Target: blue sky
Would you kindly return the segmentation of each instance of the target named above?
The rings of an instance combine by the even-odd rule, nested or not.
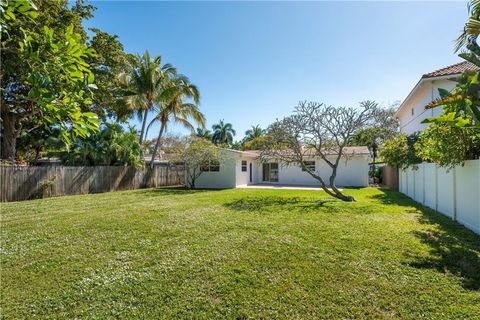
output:
[[[313,100],[337,106],[357,106],[359,101],[371,99],[386,106],[405,97],[424,73],[461,61],[453,51],[454,42],[467,18],[467,2],[165,2],[93,1],[97,9],[94,18],[86,22],[87,27],[96,27],[119,36],[127,52],[140,53],[147,49],[153,54],[160,54],[165,62],[171,63],[198,85],[202,94],[201,109],[207,117],[208,127],[220,119],[231,122],[237,131],[238,140],[251,125],[259,124],[264,128],[276,119],[288,115],[300,100]],[[180,127],[172,126],[169,133],[186,133]],[[149,132],[149,139],[157,134],[157,127]]]

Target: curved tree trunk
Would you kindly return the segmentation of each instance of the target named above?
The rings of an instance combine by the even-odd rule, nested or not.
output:
[[[323,190],[329,195],[343,201],[350,202],[354,202],[356,201],[354,197],[352,196],[346,195],[339,190],[335,185],[334,181],[336,177],[336,166],[332,166],[332,174],[329,179],[330,187],[331,188],[328,188],[324,180],[318,175],[307,168],[303,162],[300,162],[300,166],[309,174],[314,178],[320,182],[320,185]]]
[[[150,163],[150,168],[153,168],[155,156],[158,150],[160,145],[160,141],[162,137],[165,126],[165,124],[166,124],[164,120],[162,120],[161,123],[158,137],[153,151],[152,156]]]

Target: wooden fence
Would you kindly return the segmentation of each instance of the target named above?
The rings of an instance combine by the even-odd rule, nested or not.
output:
[[[399,187],[399,170],[388,165],[387,165],[383,167],[382,177],[383,183],[386,186],[393,190],[398,191]]]
[[[38,198],[78,194],[99,193],[103,192],[165,186],[184,185],[185,177],[185,170],[183,166],[165,167],[155,167],[151,169],[140,169],[132,167],[108,166],[84,167],[53,166],[39,167],[5,166],[0,166],[0,202],[19,201]]]

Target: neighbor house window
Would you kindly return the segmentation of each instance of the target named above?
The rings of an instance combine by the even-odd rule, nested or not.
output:
[[[247,172],[247,161],[242,160],[241,163],[241,171],[243,172]]]
[[[305,161],[304,163],[305,165],[309,170],[314,172],[315,170],[315,161]],[[302,170],[302,171],[306,171],[303,167]]]
[[[200,170],[203,172],[218,172],[220,168],[220,163],[217,161],[210,161],[204,165],[200,167]]]

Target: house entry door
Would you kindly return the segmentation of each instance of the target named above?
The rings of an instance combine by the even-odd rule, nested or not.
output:
[[[263,166],[263,172],[262,178],[263,176],[263,181],[274,182],[278,182],[279,180],[279,176],[278,163],[264,163]]]

